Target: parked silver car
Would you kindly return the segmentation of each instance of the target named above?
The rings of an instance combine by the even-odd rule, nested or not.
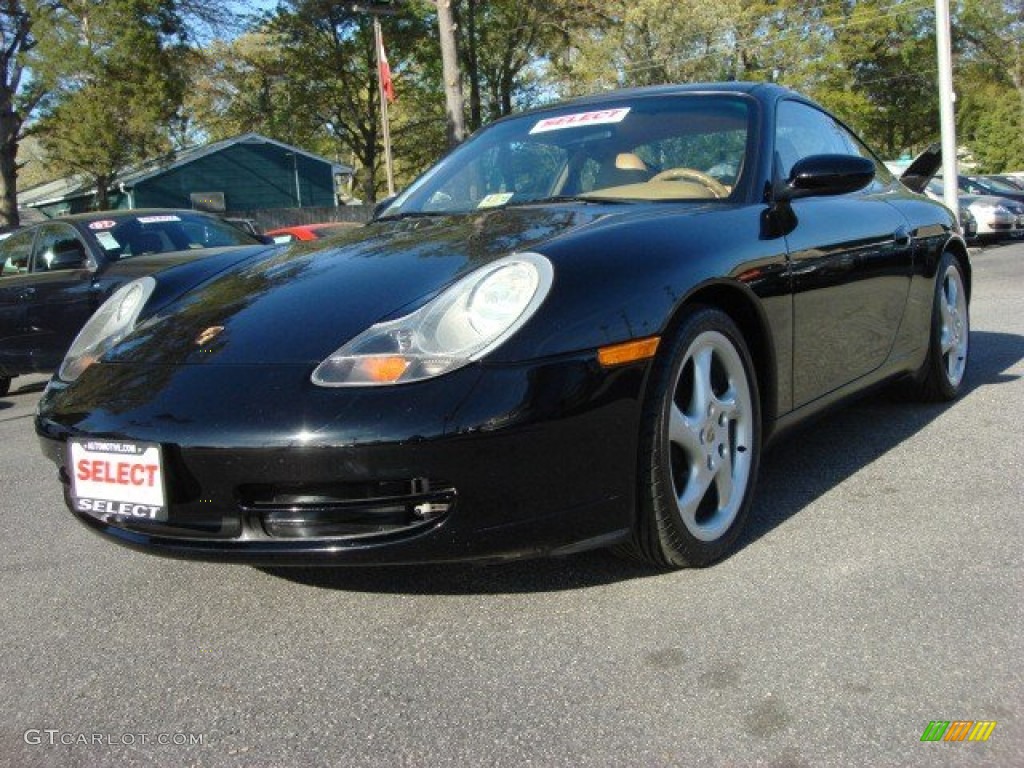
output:
[[[991,240],[1024,235],[1024,204],[1011,199],[989,195],[971,195],[961,193],[958,198],[962,207],[966,207],[976,221],[978,238]],[[925,189],[925,193],[931,198],[942,201],[943,197],[943,186],[940,180],[932,180]]]

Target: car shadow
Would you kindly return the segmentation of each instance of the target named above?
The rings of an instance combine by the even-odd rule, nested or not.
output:
[[[887,389],[835,410],[783,439],[762,460],[759,483],[750,521],[730,557],[750,546],[843,481],[925,427],[951,405],[908,402],[897,390]],[[663,571],[615,557],[605,550],[555,558],[488,564],[449,564],[347,568],[260,568],[264,572],[296,583],[332,590],[427,595],[508,594],[572,590],[661,575]],[[981,387],[1007,383],[1021,376],[1005,373],[1024,357],[1024,337],[1003,333],[971,332],[971,360],[964,396]]]
[[[11,390],[7,395],[0,397],[0,410],[5,410],[14,407],[16,403],[10,399],[16,396],[25,394],[40,393],[46,388],[47,380],[41,381],[33,382],[16,387],[12,385]]]

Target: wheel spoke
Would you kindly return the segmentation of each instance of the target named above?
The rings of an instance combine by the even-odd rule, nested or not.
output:
[[[691,527],[696,525],[696,517],[697,509],[707,493],[715,476],[702,459],[694,462],[686,485],[678,499],[680,512],[685,522]]]
[[[953,322],[953,313],[955,310],[955,305],[951,305],[945,300],[939,302],[943,332],[947,331],[952,328]]]
[[[959,288],[958,281],[952,278],[948,278],[946,282],[946,290],[947,302],[950,309],[955,311],[958,301]]]
[[[713,351],[711,347],[702,347],[693,355],[693,391],[690,416],[702,420],[707,414],[714,395],[711,384],[711,370]]]
[[[691,458],[697,456],[701,450],[700,435],[700,423],[686,416],[676,405],[672,403],[669,416],[669,441],[683,448]]]

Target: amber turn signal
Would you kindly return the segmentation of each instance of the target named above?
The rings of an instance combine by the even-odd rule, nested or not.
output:
[[[650,358],[654,356],[658,347],[660,337],[652,337],[603,347],[598,350],[598,362],[605,367],[612,367]]]
[[[387,383],[396,381],[405,371],[409,364],[405,358],[398,356],[378,356],[363,358],[358,364],[366,374],[366,378],[374,382]]]

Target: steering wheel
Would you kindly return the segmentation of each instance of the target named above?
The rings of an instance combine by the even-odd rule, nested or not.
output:
[[[707,188],[717,198],[729,197],[730,189],[710,175],[695,169],[684,167],[677,167],[661,171],[651,178],[649,182],[686,180],[696,182]]]

